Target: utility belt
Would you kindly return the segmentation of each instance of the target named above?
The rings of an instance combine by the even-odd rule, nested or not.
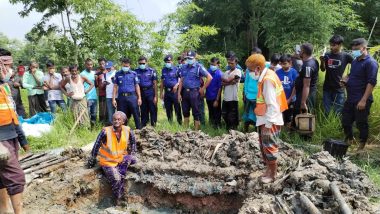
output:
[[[147,87],[140,87],[142,91],[146,91],[154,88],[151,86]]]
[[[172,92],[174,87],[165,87],[165,91],[170,92]]]
[[[183,90],[189,92],[192,91],[199,91],[199,87],[195,88],[189,88]]]
[[[136,94],[136,92],[127,92],[123,93],[120,93],[120,96],[128,97],[131,96],[135,96]]]

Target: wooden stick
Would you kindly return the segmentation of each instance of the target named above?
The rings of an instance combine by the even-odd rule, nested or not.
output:
[[[29,162],[22,163],[21,165],[22,169],[26,169],[38,164],[40,164],[44,162],[51,161],[49,160],[57,159],[57,158],[52,156],[48,156],[46,157],[41,157],[43,158],[33,160]]]
[[[331,182],[330,185],[331,190],[340,207],[341,211],[342,214],[351,214],[352,212],[350,208],[346,202],[341,194],[341,193],[338,187],[336,182]]]
[[[24,170],[25,175],[26,174],[42,169],[47,167],[50,166],[60,163],[69,159],[71,158],[67,157],[65,158],[59,159],[48,163],[42,164],[36,167],[32,168],[31,168]]]
[[[75,122],[71,130],[70,131],[69,135],[71,136],[74,131],[80,120],[83,116],[87,110],[88,109],[83,109],[79,116]]]
[[[19,159],[19,162],[23,162],[24,160],[28,159],[34,155],[33,153],[29,153]]]
[[[228,136],[226,136],[220,144],[219,142],[215,148],[210,161],[211,163],[213,161],[214,157],[218,150],[220,146],[222,146],[225,142]]]
[[[302,205],[303,205],[303,207],[307,209],[307,211],[311,214],[321,214],[321,213],[310,200],[309,198],[302,193],[300,191],[299,196],[300,200]]]
[[[46,155],[48,153],[41,153],[39,154],[33,154],[32,156],[25,158],[24,157],[21,161],[20,159],[20,162],[25,162],[33,160],[41,157]]]
[[[275,196],[275,199],[276,203],[280,209],[286,213],[287,214],[291,214],[289,206],[279,197],[277,196]]]

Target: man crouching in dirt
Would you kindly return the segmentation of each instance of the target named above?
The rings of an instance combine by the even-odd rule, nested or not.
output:
[[[246,61],[246,65],[250,73],[251,72],[255,72],[260,74],[258,86],[258,91],[256,103],[256,107],[254,111],[257,117],[256,126],[259,127],[259,137],[260,147],[263,157],[263,159],[267,167],[266,171],[261,177],[261,181],[264,183],[269,183],[274,181],[277,170],[277,162],[278,144],[281,127],[284,124],[282,114],[288,107],[286,97],[281,82],[275,72],[269,69],[265,68],[265,63],[266,61],[263,55],[259,54],[252,54]]]
[[[112,187],[112,191],[115,197],[115,202],[118,206],[124,194],[125,178],[128,166],[136,163],[135,154],[136,150],[136,146],[134,134],[130,127],[124,125],[127,119],[125,113],[118,111],[113,114],[113,125],[108,127],[104,127],[98,136],[91,153],[91,156],[88,161],[88,167],[91,168],[96,164],[96,157],[98,157],[100,165],[107,179],[110,183]]]
[[[4,49],[0,48],[0,214],[7,213],[8,211],[8,201],[9,201],[7,193],[9,194],[15,214],[19,214],[22,213],[22,194],[24,190],[25,180],[25,176],[18,161],[18,155],[19,143],[17,139],[17,132],[16,128],[19,123],[11,93],[11,89],[7,83],[12,75],[12,69],[13,59],[10,52]]]

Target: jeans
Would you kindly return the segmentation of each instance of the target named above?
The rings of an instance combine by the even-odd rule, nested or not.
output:
[[[56,108],[58,104],[59,106],[63,112],[66,112],[67,107],[65,101],[63,100],[50,100],[52,101],[48,101],[51,113],[54,113],[52,114],[56,113]]]
[[[106,98],[106,103],[108,118],[108,123],[111,124],[112,124],[113,119],[113,115],[115,112],[115,108],[112,103],[112,98]]]
[[[323,93],[323,103],[326,115],[330,113],[331,109],[332,110],[336,113],[342,114],[342,111],[345,99],[345,95],[344,91],[340,92],[330,91],[324,90]]]
[[[90,120],[92,124],[95,124],[96,123],[97,115],[97,100],[91,99],[90,98],[87,102],[88,111],[90,116]]]
[[[99,121],[103,123],[104,124],[106,124],[108,120],[108,117],[106,103],[106,97],[104,96],[99,96],[99,101],[98,99],[99,105]]]

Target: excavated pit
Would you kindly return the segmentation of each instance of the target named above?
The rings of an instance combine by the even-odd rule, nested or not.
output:
[[[317,153],[306,159],[302,152],[285,143],[281,143],[280,147],[278,180],[273,184],[263,185],[259,182],[259,176],[264,168],[261,158],[257,133],[244,134],[233,130],[227,135],[212,138],[201,132],[185,132],[177,133],[161,132],[157,133],[151,127],[135,132],[138,146],[137,164],[130,167],[127,177],[125,196],[126,203],[119,207],[113,207],[112,194],[109,186],[100,169],[88,169],[84,168],[87,153],[77,149],[67,150],[61,154],[69,160],[28,175],[30,182],[25,193],[25,205],[26,213],[307,213],[299,199],[299,193],[306,195],[322,213],[339,213],[339,207],[333,198],[328,187],[330,182],[336,181],[342,193],[350,207],[355,213],[375,213],[376,207],[369,202],[369,197],[378,195],[377,191],[362,170],[347,160],[339,162],[325,152]]]

